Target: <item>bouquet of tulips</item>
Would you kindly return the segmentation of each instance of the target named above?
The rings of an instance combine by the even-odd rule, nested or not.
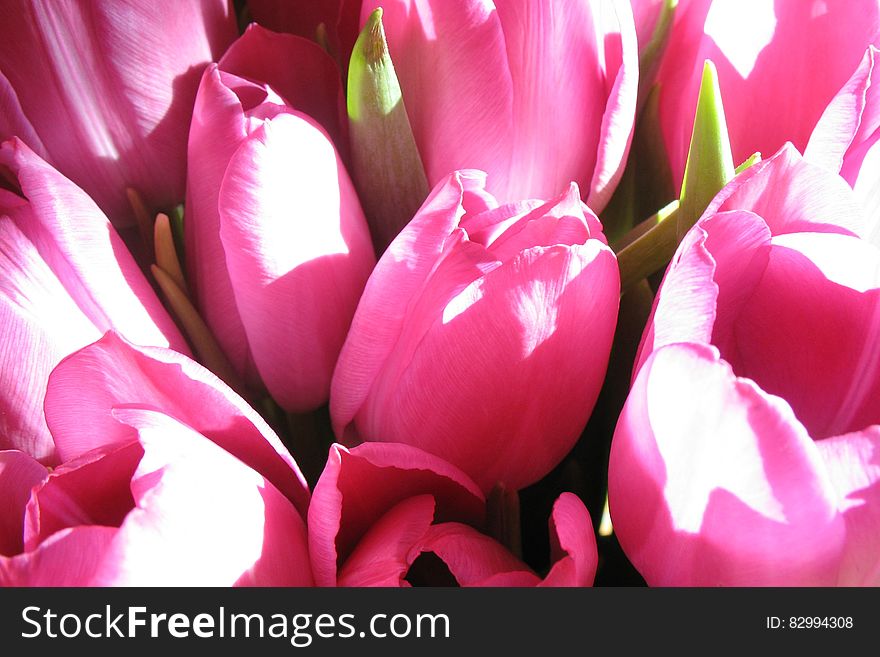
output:
[[[655,586],[879,586],[880,566],[880,0],[177,0],[6,0],[0,7],[0,583],[13,586],[574,586],[644,584]]]

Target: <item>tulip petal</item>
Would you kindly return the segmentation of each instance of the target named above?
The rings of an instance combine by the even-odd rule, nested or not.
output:
[[[78,458],[63,464],[52,472],[43,486],[34,491],[26,511],[24,531],[24,549],[30,551],[37,549],[38,545],[55,533],[67,528],[91,525],[119,527],[134,504],[130,489],[130,480],[143,454],[143,449],[136,441],[105,446],[89,452]]]
[[[351,587],[364,586],[406,586],[404,578],[417,554],[411,554],[413,545],[417,545],[433,522],[435,503],[431,495],[418,495],[400,502],[374,523],[358,543],[339,571],[338,585]]]
[[[417,554],[429,552],[435,554],[447,567],[461,587],[480,585],[487,580],[503,574],[519,573],[523,572],[531,574],[530,568],[495,540],[479,532],[472,527],[456,522],[448,522],[430,526],[419,543],[414,548],[411,556],[413,561]],[[517,576],[517,580],[525,580],[528,576]],[[496,578],[493,585],[500,585]]]
[[[246,380],[255,380],[255,375],[248,376],[248,371],[255,370],[251,360],[245,332],[235,302],[227,270],[225,253],[219,236],[220,222],[218,205],[219,189],[230,158],[247,134],[247,124],[237,87],[246,85],[234,77],[223,75],[217,66],[212,64],[205,70],[196,98],[189,135],[187,188],[184,225],[187,281],[201,313],[236,372]]]
[[[295,462],[276,435],[259,415],[214,375],[193,361],[175,352],[158,348],[139,348],[126,343],[117,335],[108,333],[96,343],[70,356],[55,369],[49,380],[46,405],[47,421],[63,458],[67,460],[101,445],[131,439],[131,429],[113,420],[109,411],[121,405],[136,404],[160,410],[193,428],[263,475],[305,514],[309,497],[307,485]],[[81,429],[85,426],[91,428],[87,433]]]
[[[846,531],[837,512],[837,493],[824,469],[819,451],[784,400],[762,392],[750,380],[738,379],[713,348],[695,344],[670,344],[652,353],[637,376],[614,433],[609,470],[609,503],[614,530],[627,556],[651,586],[733,586],[833,585]]]
[[[483,191],[486,175],[473,175],[468,172],[456,172],[436,187],[413,219],[389,246],[375,267],[364,289],[358,309],[353,318],[348,335],[339,356],[331,387],[330,408],[334,431],[339,441],[350,442],[349,426],[362,404],[388,356],[394,348],[407,316],[407,306],[428,278],[451,233],[465,212],[464,197],[469,189]]]
[[[551,557],[553,563],[550,572],[538,586],[592,586],[598,565],[598,554],[595,535],[589,514],[581,500],[572,493],[563,493],[554,504],[550,521]]]
[[[873,85],[874,53],[876,49],[870,46],[852,76],[827,106],[812,133],[804,153],[805,158],[835,172],[842,172],[846,154],[854,144],[857,133],[862,131],[861,122],[867,103],[867,95],[869,88]],[[851,185],[853,180],[847,178]],[[869,129],[867,135],[873,131]]]
[[[7,45],[0,54],[0,67],[18,93],[21,107],[48,150],[54,164],[72,180],[85,189],[118,224],[127,223],[132,213],[124,190],[130,186],[145,195],[149,205],[169,207],[182,200],[185,178],[185,147],[193,99],[202,67],[221,53],[234,37],[235,23],[227,2],[186,0],[157,11],[154,3],[142,0],[123,0],[110,4],[7,1],[0,10],[0,39]]]
[[[841,503],[840,510],[846,522],[847,538],[846,548],[837,585],[844,586],[880,586],[880,427],[874,426],[862,431],[818,441],[817,446],[840,497]]]
[[[731,338],[732,326],[742,307],[746,303],[765,270],[770,246],[770,232],[765,222],[751,211],[728,211],[706,216],[686,234],[665,275],[640,345],[634,369],[635,375],[652,351],[664,345],[679,342],[716,343],[724,351]],[[723,303],[728,310],[720,314],[717,309]]]
[[[21,107],[17,94],[7,78],[0,69],[0,137],[11,136],[17,136],[33,150],[38,156],[47,161],[50,159],[42,142]]]
[[[506,262],[525,249],[537,246],[569,245],[585,243],[594,231],[604,241],[601,224],[592,212],[581,203],[579,189],[575,183],[571,183],[566,191],[550,201],[535,208],[508,227],[488,245],[490,251],[500,262]]]
[[[0,586],[57,587],[72,587],[95,586],[95,576],[99,569],[106,553],[118,530],[114,527],[92,526],[80,526],[59,531],[40,544],[34,551],[17,555],[11,558],[0,556]]]
[[[170,347],[184,353],[189,353],[186,343],[120,238],[94,203],[85,193],[39,158],[17,138],[0,146],[0,164],[8,167],[17,178],[28,205],[17,208],[12,215],[19,228],[30,240],[82,311],[100,331],[115,329],[135,343]]]
[[[880,345],[876,339],[880,326],[880,250],[857,238],[836,234],[798,233],[774,237],[766,270],[736,318],[730,342],[719,347],[738,375],[752,378],[766,391],[786,399],[814,439],[852,432],[880,422],[880,410],[876,402],[880,393]]]
[[[861,206],[846,182],[826,169],[804,159],[791,144],[786,144],[772,157],[753,165],[739,175],[719,193],[705,211],[704,216],[726,210],[748,210],[762,217],[775,235],[794,232],[833,232],[847,234],[863,234],[865,221]]]
[[[507,139],[512,139],[510,168],[500,180],[494,178],[492,169],[487,169],[492,184],[498,185],[496,196],[506,200],[528,197],[545,198],[554,196],[562,186],[573,179],[585,190],[590,190],[590,178],[595,167],[607,89],[611,86],[602,67],[606,56],[598,51],[606,47],[606,38],[618,48],[617,34],[605,34],[601,13],[614,11],[607,2],[585,3],[574,0],[553,1],[541,0],[528,3],[499,1],[495,3],[503,34],[512,86],[513,120]],[[630,130],[634,116],[635,92],[633,88]],[[569,148],[570,143],[577,143],[579,148]],[[545,120],[548,116],[554,116],[552,123]]]
[[[152,410],[130,408],[114,410],[113,416],[137,430],[144,454],[130,483],[135,505],[122,524],[96,575],[96,585],[144,586],[181,585],[221,586],[238,585],[308,586],[312,581],[308,560],[305,525],[299,513],[268,480],[210,441],[178,421]]]
[[[500,481],[511,488],[522,488],[548,473],[573,446],[592,410],[606,367],[619,299],[619,274],[613,252],[594,239],[585,245],[538,247],[526,251],[469,286],[444,307],[425,308],[426,317],[413,316],[407,321],[432,327],[423,337],[416,333],[417,350],[403,334],[356,420],[361,438],[405,442],[435,453],[466,471],[486,492]],[[533,435],[545,436],[537,445]]]
[[[604,56],[607,99],[601,124],[595,165],[586,202],[594,212],[601,212],[609,201],[623,173],[631,145],[636,114],[639,79],[638,45],[633,22],[632,9],[629,2],[616,0],[601,4],[601,25],[603,29],[601,40],[605,49]]]
[[[432,494],[436,503],[436,518],[438,522],[456,520],[478,527],[483,524],[485,515],[485,500],[478,488],[464,473],[441,459],[408,445],[389,443],[366,443],[350,451],[339,445],[332,446],[324,471],[315,487],[308,515],[310,553],[316,585],[333,587],[337,581],[337,566],[343,564],[365,534],[388,510],[403,500],[423,494]]]
[[[47,464],[57,464],[56,448],[47,426],[43,409],[47,381],[52,370],[66,355],[97,339],[100,333],[73,302],[56,276],[41,258],[35,247],[9,217],[0,217],[0,336],[0,391],[0,449],[19,449]],[[0,202],[12,194],[0,189]]]
[[[27,454],[16,450],[0,450],[0,499],[4,500],[4,511],[0,516],[0,557],[5,556],[11,557],[21,552],[24,548],[23,537],[25,510],[31,495],[32,489],[45,481],[48,475],[46,468]]]
[[[309,117],[299,114],[281,114],[259,128],[239,147],[229,164],[220,192],[221,236],[237,304],[257,368],[272,396],[286,409],[302,412],[316,408],[328,400],[331,375],[361,293],[375,261],[366,222],[350,180],[325,133]],[[296,345],[279,353],[279,345]]]

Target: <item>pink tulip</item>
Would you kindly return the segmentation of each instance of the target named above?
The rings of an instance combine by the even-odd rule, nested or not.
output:
[[[632,135],[638,80],[637,46],[631,9],[627,1],[603,0],[596,2],[567,1],[469,0],[459,3],[404,0],[365,0],[361,15],[362,26],[371,12],[381,5],[388,46],[401,86],[403,98],[430,185],[435,186],[455,170],[471,166],[489,172],[489,191],[503,203],[524,198],[548,198],[573,179],[583,189],[587,204],[597,213],[605,207],[623,170]]]
[[[64,462],[50,473],[28,456],[16,451],[0,452],[0,490],[12,503],[5,507],[0,525],[0,584],[19,586],[56,586],[257,585],[300,586],[312,584],[304,519],[309,494],[293,460],[261,418],[212,374],[180,354],[162,348],[136,348],[112,333],[64,360],[52,374],[46,401],[47,415]]]
[[[461,586],[591,586],[598,560],[591,522],[583,503],[574,494],[564,493],[554,504],[551,521],[552,567],[543,580],[499,543],[482,533],[485,519],[485,499],[476,484],[455,467],[416,448],[399,444],[369,443],[350,450],[334,444],[309,509],[309,544],[316,584],[323,586],[408,586],[415,584],[439,585],[451,579]],[[444,566],[438,568],[422,557],[434,555]]]
[[[609,500],[614,529],[625,552],[650,585],[880,585],[880,404],[880,350],[876,338],[880,322],[880,250],[855,235],[860,208],[850,187],[839,177],[804,161],[790,144],[774,157],[747,170],[723,190],[681,244],[664,278],[640,349],[633,385],[613,438],[609,471]]]
[[[347,172],[328,134],[343,142],[342,97],[338,73],[332,61],[317,45],[290,35],[279,35],[253,25],[218,63],[207,68],[198,93],[189,143],[189,175],[185,226],[188,273],[201,311],[236,371],[254,386],[262,384],[285,409],[303,412],[327,402],[331,373],[365,282],[375,262],[367,225]]]
[[[660,118],[676,189],[680,188],[692,130],[694,114],[704,59],[712,59],[717,69],[735,164],[740,164],[755,152],[774,153],[789,140],[803,154],[829,105],[853,74],[871,44],[880,45],[880,7],[876,0],[854,0],[847,2],[754,0],[732,3],[705,0],[680,0],[669,40],[657,78],[660,88]],[[852,138],[851,130],[858,125],[858,116],[851,114],[848,127],[839,123],[825,133],[826,147],[846,150]],[[653,3],[643,0],[637,16]],[[858,103],[858,93],[851,93],[849,101]]]
[[[199,76],[206,63],[218,57],[235,37],[235,20],[227,0],[179,0],[157,9],[156,3],[144,0],[99,0],[91,2],[43,0],[2,2],[0,20],[0,140],[16,135],[94,198],[117,226],[130,224],[132,214],[125,188],[135,188],[151,208],[166,208],[182,202],[185,182],[186,140]]]
[[[485,191],[485,173],[461,170],[439,184],[417,214],[386,250],[367,284],[333,377],[330,406],[335,435],[348,445],[363,441],[390,441],[410,444],[442,457],[468,473],[487,492],[499,481],[514,490],[523,487],[545,476],[569,452],[586,424],[603,380],[618,310],[619,276],[615,257],[605,244],[599,219],[582,204],[576,184],[551,201],[523,201],[501,206]]]
[[[62,358],[99,338],[105,331],[114,329],[134,343],[169,347],[188,354],[187,345],[109,222],[91,199],[81,190],[38,157],[17,138],[0,145],[0,171],[6,170],[17,193],[0,187],[0,343],[0,449],[20,449],[49,466],[58,463],[55,448],[44,419],[43,403],[48,375]]]

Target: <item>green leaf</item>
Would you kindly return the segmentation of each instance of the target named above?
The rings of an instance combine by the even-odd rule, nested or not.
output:
[[[352,151],[352,173],[371,231],[375,248],[380,254],[412,217],[428,195],[429,187],[404,104],[401,90],[389,52],[382,23],[382,11],[380,7],[372,13],[355,44],[349,66],[347,103]]]
[[[677,242],[694,225],[716,194],[734,177],[735,172],[716,68],[710,60],[705,61],[686,167],[683,180],[676,226]]]
[[[762,157],[760,152],[755,152],[748,158],[738,166],[736,167],[735,172],[737,175],[743,171],[747,169],[753,165],[761,161]]]

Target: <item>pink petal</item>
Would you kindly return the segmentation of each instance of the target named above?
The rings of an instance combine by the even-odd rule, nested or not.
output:
[[[432,496],[427,494],[412,497],[400,502],[374,523],[358,543],[339,571],[338,585],[351,587],[364,586],[406,586],[404,578],[417,554],[411,554],[413,546],[417,545],[433,522],[435,503]]]
[[[4,510],[0,517],[0,554],[11,557],[23,551],[23,534],[25,509],[31,497],[31,490],[45,481],[48,475],[47,469],[25,453],[13,450],[0,451],[0,499],[4,499]]]
[[[487,491],[500,481],[512,488],[524,487],[548,473],[571,448],[587,422],[604,376],[619,299],[619,273],[612,251],[594,239],[584,245],[531,248],[473,283],[443,307],[415,308],[407,323],[431,327],[426,334],[403,332],[355,421],[362,439],[404,442],[438,455],[463,469]]]
[[[49,157],[42,142],[22,109],[16,91],[0,69],[0,138],[4,138],[11,136],[17,136],[32,149],[43,159],[49,161]]]
[[[325,133],[308,116],[282,114],[263,124],[239,147],[229,164],[220,192],[221,236],[236,300],[258,371],[273,397],[286,409],[300,412],[313,409],[328,401],[331,376],[364,285],[375,262],[367,225],[349,177]],[[278,344],[294,345],[279,354]]]
[[[324,472],[315,487],[308,517],[310,554],[317,586],[334,586],[337,581],[337,567],[346,560],[369,529],[390,509],[403,500],[423,494],[431,494],[436,502],[436,518],[438,522],[455,520],[479,527],[484,522],[485,500],[478,488],[464,473],[441,459],[410,446],[391,443],[367,443],[350,451],[339,445],[332,446]]]
[[[128,514],[109,548],[95,579],[97,585],[144,586],[180,585],[222,586],[239,585],[262,586],[306,586],[312,583],[307,550],[305,525],[298,511],[264,477],[198,433],[171,418],[152,410],[130,408],[113,411],[115,418],[137,430],[144,454],[130,484],[136,508]]]
[[[819,450],[783,399],[764,393],[748,379],[738,379],[713,348],[694,344],[674,344],[660,348],[650,356],[636,378],[615,431],[609,468],[609,504],[615,532],[627,557],[652,586],[733,586],[834,585],[846,530],[837,512],[837,493],[824,468]]]
[[[869,47],[856,70],[825,109],[810,137],[804,154],[807,159],[836,172],[842,170],[847,153],[854,144],[857,133],[862,132],[861,121],[866,108],[868,91],[873,83],[874,56],[875,48]],[[869,129],[863,132],[863,136],[868,136],[874,131]],[[845,175],[852,185],[853,180]]]
[[[507,228],[504,232],[493,239],[488,247],[493,256],[502,262],[509,260],[525,249],[537,246],[551,246],[556,244],[571,245],[585,243],[594,231],[604,239],[599,221],[591,211],[582,204],[576,183],[571,183],[566,192],[532,210]]]
[[[492,168],[486,168],[498,197],[508,200],[526,197],[549,198],[572,179],[589,192],[591,205],[601,196],[603,201],[594,206],[600,211],[611,192],[603,191],[610,175],[603,167],[621,168],[627,152],[634,119],[637,65],[634,29],[627,2],[586,3],[570,0],[525,3],[499,0],[495,3],[504,38],[510,75],[513,118],[507,138],[511,140],[511,167],[496,180]],[[618,20],[617,12],[628,18],[626,33],[628,70],[625,85],[629,91],[627,100],[608,98],[621,64],[621,24],[626,18]],[[616,105],[622,102],[628,106],[628,118],[605,116],[606,104]],[[609,160],[599,165],[597,154],[601,145],[615,152],[602,154]],[[621,107],[609,107],[610,115],[626,110]],[[591,182],[595,172],[601,183]],[[483,169],[482,161],[474,160]]]
[[[231,157],[248,132],[241,100],[236,93],[237,78],[224,77],[216,65],[211,65],[205,70],[196,98],[189,138],[185,233],[187,280],[201,313],[236,372],[245,379],[254,379],[246,374],[253,369],[245,333],[235,302],[223,248],[219,235],[220,220],[218,202],[220,185]]]
[[[24,546],[27,551],[35,550],[39,544],[55,533],[67,528],[90,525],[119,527],[134,505],[129,485],[133,474],[143,454],[143,450],[137,442],[131,442],[104,446],[66,463],[54,470],[43,485],[32,493],[25,517],[24,536]]]
[[[640,345],[634,369],[635,374],[651,353],[664,345],[679,342],[714,343],[724,349],[730,340],[733,323],[765,271],[770,245],[770,232],[765,222],[754,213],[743,211],[728,211],[715,214],[707,214],[685,235],[665,275]],[[725,306],[725,312],[719,312],[719,306]]]
[[[156,348],[139,348],[126,343],[114,333],[108,333],[101,340],[69,357],[56,368],[49,380],[46,405],[47,420],[62,456],[66,460],[98,446],[132,438],[131,430],[113,419],[111,412],[116,407],[131,404],[158,409],[201,433],[264,476],[305,514],[309,497],[307,486],[296,464],[279,439],[262,418],[229,388],[211,373],[193,361],[173,351]],[[82,431],[83,426],[91,427],[89,432]]]
[[[880,422],[880,410],[876,402],[880,392],[880,346],[876,339],[880,324],[880,250],[857,238],[835,234],[801,233],[774,237],[766,271],[733,322],[730,344],[721,346],[722,353],[738,375],[753,378],[765,391],[785,398],[814,439],[855,431]],[[719,303],[719,316],[728,310]]]
[[[527,573],[525,576],[517,575],[517,580],[526,579],[531,572],[529,568],[495,540],[479,532],[472,527],[456,522],[448,522],[430,526],[420,541],[413,549],[412,557],[420,553],[432,552],[446,565],[453,576],[462,587],[481,585],[487,580],[502,574]],[[494,585],[500,585],[496,579]]]
[[[131,211],[125,193],[126,186],[139,190],[151,207],[169,207],[181,201],[184,193],[186,140],[193,100],[203,65],[216,58],[234,38],[235,22],[227,1],[184,0],[157,12],[155,3],[142,0],[124,0],[120,2],[95,4],[19,1],[4,3],[0,17],[0,39],[7,45],[0,54],[0,67],[17,93],[21,107],[58,169],[85,189],[118,225],[130,223]]]
[[[862,234],[864,230],[864,217],[860,204],[846,182],[826,169],[806,161],[789,143],[772,157],[754,165],[738,176],[717,195],[705,212],[704,216],[723,210],[748,210],[763,217],[774,235],[793,232],[832,232],[848,234]]]
[[[475,582],[470,586],[477,587],[518,587],[520,588],[537,586],[541,581],[539,577],[532,572],[527,570],[519,570],[521,571],[499,572],[483,580]]]
[[[601,5],[601,23],[604,33],[598,37],[603,42],[607,99],[600,129],[595,166],[586,202],[594,211],[600,212],[610,199],[622,174],[628,157],[636,115],[639,75],[638,47],[630,4],[626,1],[614,0]]]
[[[106,552],[118,531],[116,527],[82,526],[62,530],[40,544],[35,550],[9,558],[0,556],[0,586],[57,587],[72,587],[95,586],[95,576],[100,568]]]
[[[448,237],[465,213],[464,200],[468,189],[481,190],[485,187],[485,174],[480,176],[457,172],[436,187],[415,216],[388,247],[368,280],[337,363],[332,382],[330,408],[334,431],[340,440],[346,441],[350,423],[363,403],[385,360],[394,348],[407,316],[407,305],[428,279]]]
[[[874,426],[862,431],[818,441],[817,446],[840,497],[840,510],[846,523],[847,539],[845,552],[837,584],[843,586],[880,586],[880,458],[880,428]]]
[[[41,258],[35,247],[7,215],[0,218],[0,338],[0,449],[19,449],[47,464],[58,463],[55,445],[47,427],[43,409],[47,381],[52,370],[65,356],[98,338],[100,333],[70,298],[62,284]],[[0,201],[11,194],[0,189]]]
[[[592,586],[598,565],[598,555],[595,535],[590,517],[582,501],[572,493],[563,493],[554,504],[550,524],[551,546],[551,558],[554,562],[550,571],[539,586]]]
[[[240,38],[233,43],[219,62],[220,69],[238,76],[260,81],[267,84],[284,98],[286,104],[312,117],[329,133],[336,148],[345,153],[348,147],[347,117],[340,73],[334,61],[322,48],[312,41],[287,34],[278,34],[251,23]]]
[[[184,340],[123,243],[103,214],[86,194],[39,158],[17,138],[0,146],[0,164],[8,167],[16,177],[28,204],[17,208],[11,213],[16,225],[33,244],[82,311],[100,331],[117,330],[133,342],[146,345],[169,346],[183,353],[189,353]]]

